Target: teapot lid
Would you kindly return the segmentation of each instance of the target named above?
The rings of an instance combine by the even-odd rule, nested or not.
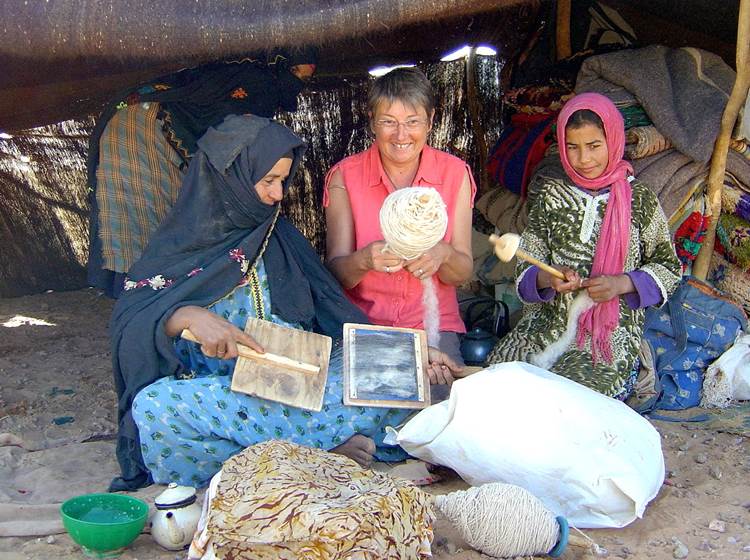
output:
[[[175,483],[170,483],[164,491],[155,498],[154,503],[157,509],[166,509],[176,507],[183,507],[191,504],[196,501],[196,488],[188,486],[180,486]]]

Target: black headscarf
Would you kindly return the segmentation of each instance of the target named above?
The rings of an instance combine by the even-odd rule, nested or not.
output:
[[[291,73],[288,58],[280,58],[271,65],[249,64],[245,62],[234,62],[214,63],[176,74],[171,90],[146,95],[160,102],[171,127],[170,138],[184,154],[193,154],[197,148],[197,141],[209,127],[219,125],[228,114],[250,114],[272,118],[278,110],[293,111],[297,110],[297,97],[305,83]],[[161,85],[157,82],[153,87]]]
[[[133,489],[150,483],[149,473],[143,463],[137,431],[130,410],[133,398],[141,389],[160,377],[179,374],[184,369],[175,352],[172,339],[165,334],[165,323],[177,308],[189,305],[208,306],[235,288],[242,279],[241,254],[252,266],[261,250],[267,272],[273,312],[289,322],[299,322],[306,328],[340,338],[344,322],[368,322],[363,313],[346,298],[339,284],[323,265],[309,243],[293,225],[277,213],[279,204],[265,205],[259,198],[254,187],[284,154],[294,154],[291,172],[283,187],[286,191],[305,149],[302,141],[284,126],[264,118],[246,115],[227,117],[221,125],[211,129],[201,138],[176,202],[164,222],[153,236],[142,257],[128,272],[130,287],[118,298],[111,321],[112,350],[115,385],[119,401],[119,427],[117,454],[123,476],[112,481],[111,490]]]
[[[293,111],[297,110],[297,96],[305,84],[291,73],[292,66],[317,62],[317,50],[312,47],[289,52],[277,51],[266,57],[251,57],[240,60],[216,62],[162,76],[146,84],[121,92],[112,100],[99,117],[90,138],[87,165],[87,178],[91,190],[89,199],[92,207],[90,229],[89,282],[116,296],[120,291],[112,285],[114,272],[102,269],[103,258],[98,229],[98,210],[95,193],[97,184],[96,173],[99,162],[99,142],[107,124],[122,104],[130,105],[145,102],[159,102],[162,108],[161,117],[164,121],[164,134],[186,163],[196,150],[198,139],[211,127],[221,124],[225,117],[232,114],[252,114],[258,116],[272,118],[278,110]]]

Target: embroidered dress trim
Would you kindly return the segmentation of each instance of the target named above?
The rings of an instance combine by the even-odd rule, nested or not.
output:
[[[579,193],[586,197],[586,206],[579,236],[580,241],[585,244],[591,239],[598,216],[598,210],[599,202],[603,200],[606,201],[609,197],[609,193],[594,196],[583,193]]]
[[[248,273],[247,278],[250,288],[254,308],[258,319],[266,320],[264,309],[263,295],[262,292],[259,277],[257,273],[257,268],[254,266]]]
[[[252,263],[246,258],[243,251],[239,248],[233,249],[229,254],[229,258],[238,262],[240,266],[243,277],[237,286],[242,286],[247,285],[250,281],[249,276],[251,271],[255,271],[258,263],[264,253],[280,213],[280,205],[276,210],[272,223],[259,250]],[[218,299],[209,305],[212,306],[230,296],[232,292]]]

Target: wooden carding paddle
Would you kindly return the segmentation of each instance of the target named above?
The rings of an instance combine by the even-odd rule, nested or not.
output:
[[[244,345],[238,344],[238,353],[240,357],[257,361],[280,367],[286,369],[312,374],[317,374],[321,371],[319,366],[302,362],[283,356],[271,353],[260,353]],[[199,342],[187,328],[181,332],[181,338],[194,342]]]
[[[231,390],[308,410],[318,411],[322,409],[333,342],[330,337],[315,333],[280,325],[267,321],[249,317],[245,326],[244,331],[260,344],[266,351],[265,356],[269,354],[286,357],[297,363],[315,366],[320,370],[315,373],[288,368],[277,362],[273,363],[240,356],[237,360],[232,376]]]

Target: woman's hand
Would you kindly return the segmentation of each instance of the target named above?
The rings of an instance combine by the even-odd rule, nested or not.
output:
[[[438,349],[433,347],[428,347],[428,354],[429,363],[427,371],[431,384],[444,384],[451,385],[454,380],[455,375],[460,374],[464,368],[460,366],[446,354]]]
[[[453,248],[447,243],[440,241],[432,248],[417,258],[405,264],[405,268],[419,280],[427,279],[436,274],[444,262],[446,262],[453,252]]]
[[[326,210],[327,235],[326,240],[326,265],[345,289],[355,288],[368,272],[392,273],[400,271],[404,265],[403,259],[391,252],[383,252],[386,243],[380,239],[356,251],[356,236],[353,215],[347,191],[340,170],[335,170],[328,186],[329,204]]]
[[[399,256],[388,251],[384,251],[386,243],[381,240],[372,243],[360,250],[363,256],[364,263],[368,270],[372,270],[380,272],[391,273],[400,271],[404,266],[405,261]]]
[[[406,267],[415,277],[421,280],[432,277],[436,273],[441,283],[452,286],[459,286],[470,280],[473,272],[472,243],[472,196],[473,184],[467,170],[464,177],[456,199],[450,243],[441,241],[434,247],[418,258],[408,263]]]
[[[549,287],[553,288],[558,293],[566,293],[573,292],[582,288],[582,284],[583,280],[577,272],[570,268],[562,266],[553,266],[564,274],[565,278],[564,280],[552,275],[549,272],[539,269],[537,276],[537,287],[541,289]]]
[[[595,303],[603,303],[621,295],[635,291],[635,288],[630,277],[626,274],[609,276],[606,275],[587,279],[582,281],[582,287],[587,289],[588,294]]]
[[[219,359],[232,359],[238,356],[237,344],[245,345],[258,352],[263,353],[264,349],[249,335],[218,315],[204,308],[197,306],[187,306],[177,309],[167,321],[165,326],[166,334],[173,337],[178,336],[185,329],[189,329],[201,346],[201,351],[208,357],[215,357]]]

